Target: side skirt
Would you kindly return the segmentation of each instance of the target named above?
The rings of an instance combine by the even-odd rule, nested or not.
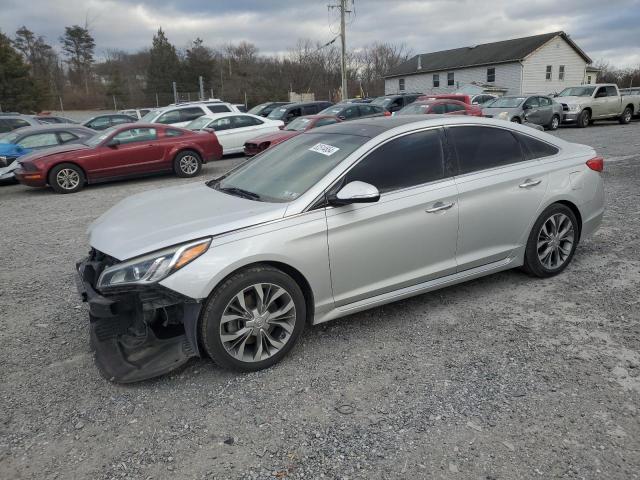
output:
[[[339,307],[331,310],[323,314],[316,314],[313,324],[317,324],[332,320],[372,308],[449,286],[461,283],[484,276],[513,268],[519,265],[516,264],[517,257],[511,257],[499,261],[453,274],[443,277],[383,294]]]

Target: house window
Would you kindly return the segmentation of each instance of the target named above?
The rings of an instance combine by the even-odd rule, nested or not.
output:
[[[552,67],[551,65],[547,65],[546,68],[546,79],[547,81],[551,81],[552,79]]]
[[[589,76],[587,76],[587,84],[591,84],[592,80],[592,78],[589,74]]]
[[[439,87],[440,83],[439,78],[439,74],[433,74],[433,87]]]
[[[564,65],[560,65],[559,68],[559,77],[558,77],[560,81],[563,81],[565,76],[565,67]]]
[[[454,79],[454,72],[448,72],[447,75],[447,82],[448,86],[452,86],[455,84]]]
[[[406,79],[402,78],[400,79],[399,80],[399,91],[404,91],[405,89],[405,80]]]
[[[488,83],[495,82],[495,68],[487,68],[487,81]]]

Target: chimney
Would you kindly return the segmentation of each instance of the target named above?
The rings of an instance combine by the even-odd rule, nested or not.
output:
[[[422,55],[418,55],[417,68],[417,70],[421,70],[422,69],[421,56]]]

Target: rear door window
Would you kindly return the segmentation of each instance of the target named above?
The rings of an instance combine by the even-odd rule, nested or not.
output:
[[[60,143],[66,143],[73,140],[80,138],[74,134],[70,132],[64,131],[58,132]]]
[[[481,126],[456,126],[447,128],[447,135],[451,140],[457,154],[460,175],[507,165],[523,161],[524,157],[519,143],[511,132],[505,129]]]
[[[209,110],[213,113],[224,113],[229,112],[231,111],[228,106],[227,106],[223,104],[208,104],[207,106]]]
[[[178,123],[181,121],[180,114],[179,110],[171,110],[162,114],[156,121],[158,123],[165,124],[169,124]]]
[[[206,113],[199,107],[191,107],[189,108],[185,108],[180,110],[180,122],[185,122],[194,120],[204,115]]]
[[[434,129],[405,135],[390,141],[379,147],[362,160],[346,174],[345,184],[356,180],[368,183],[375,186],[382,193],[419,185],[444,178],[444,160],[440,130]]]
[[[33,148],[49,146],[58,145],[58,140],[55,132],[47,132],[38,134],[30,135],[24,138],[18,142],[18,146],[19,145],[25,148]]]
[[[302,114],[305,115],[312,115],[318,113],[318,106],[316,105],[307,105],[302,108]]]

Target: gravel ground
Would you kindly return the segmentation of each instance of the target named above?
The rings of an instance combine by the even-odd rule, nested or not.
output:
[[[280,478],[337,479],[442,478],[487,479],[549,478],[630,479],[640,477],[640,171],[640,121],[627,126],[609,123],[582,130],[567,128],[557,132],[562,138],[595,146],[608,160],[605,174],[608,209],[600,232],[580,245],[572,264],[562,275],[546,280],[533,279],[517,271],[501,273],[307,329],[297,348],[281,363],[266,371],[241,375],[224,372],[207,360],[194,360],[179,372],[135,385],[121,386],[106,382],[97,374],[87,342],[87,308],[78,299],[73,280],[73,262],[87,252],[85,226],[117,201],[135,192],[192,181],[166,176],[101,185],[67,196],[15,185],[0,187],[2,211],[0,259],[0,479],[163,479],[267,479]],[[205,178],[224,171],[242,159],[233,158],[205,166]]]

